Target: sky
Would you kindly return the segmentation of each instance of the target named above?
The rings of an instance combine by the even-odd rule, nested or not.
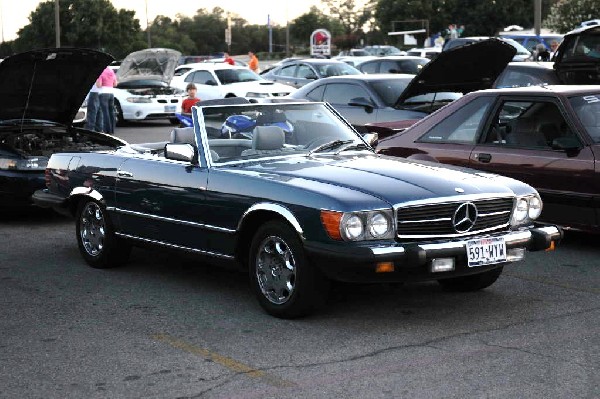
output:
[[[321,0],[110,0],[116,9],[127,9],[136,11],[136,18],[140,20],[140,26],[145,29],[147,19],[151,21],[158,15],[162,15],[175,18],[176,14],[180,14],[191,17],[196,14],[196,10],[203,8],[210,11],[217,6],[231,12],[236,13],[252,24],[266,24],[268,15],[273,23],[284,25],[288,19],[291,20],[309,11],[312,5],[320,6]],[[14,40],[17,36],[17,31],[24,26],[29,24],[28,16],[44,1],[36,0],[0,0],[0,8],[2,40]],[[148,19],[146,15],[146,5],[147,3]]]

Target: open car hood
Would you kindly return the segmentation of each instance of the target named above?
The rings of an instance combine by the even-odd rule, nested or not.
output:
[[[489,39],[458,47],[441,53],[432,61],[426,64],[409,84],[397,100],[395,106],[400,107],[408,98],[429,93],[448,92],[466,93],[478,90],[491,88],[496,79],[516,54],[515,48],[509,44],[497,39]]]
[[[600,44],[600,25],[594,25],[586,27],[579,28],[566,34],[556,52],[554,60],[554,68],[559,78],[563,84],[577,85],[600,84],[600,51],[597,49]]]
[[[64,48],[34,50],[8,57],[0,65],[0,120],[39,119],[67,125],[71,124],[78,110],[90,89],[105,67],[113,61],[112,55],[88,49]]]
[[[152,48],[131,53],[123,60],[117,73],[118,83],[142,79],[147,80],[158,80],[169,84],[174,75],[175,69],[178,65],[181,53],[175,50],[163,48]]]

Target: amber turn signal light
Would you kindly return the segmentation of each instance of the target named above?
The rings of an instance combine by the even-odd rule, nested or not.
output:
[[[342,212],[330,211],[322,210],[320,215],[322,223],[327,233],[332,239],[337,240],[342,240],[340,229],[340,225],[343,214]]]
[[[375,272],[378,273],[385,273],[394,272],[395,268],[393,262],[380,262],[376,264]]]

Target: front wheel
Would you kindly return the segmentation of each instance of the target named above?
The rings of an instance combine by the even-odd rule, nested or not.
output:
[[[131,250],[131,246],[119,239],[114,233],[113,227],[104,207],[95,200],[85,199],[79,204],[76,215],[76,229],[77,241],[80,252],[87,263],[94,268],[109,268],[119,266],[127,261]]]
[[[328,281],[317,268],[310,264],[304,253],[304,249],[296,233],[287,225],[278,221],[271,221],[260,227],[252,240],[249,257],[249,268],[251,287],[261,305],[270,315],[281,318],[293,318],[303,316],[314,310],[324,302],[327,296],[329,286]]]
[[[450,291],[467,292],[480,290],[491,286],[499,277],[503,270],[503,266],[489,271],[469,276],[458,277],[438,280],[438,283],[445,289]]]

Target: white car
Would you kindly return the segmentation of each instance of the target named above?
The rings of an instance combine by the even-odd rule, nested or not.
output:
[[[243,97],[255,99],[286,96],[296,90],[293,87],[279,83],[275,83],[265,79],[247,68],[239,66],[233,66],[223,63],[212,63],[208,62],[182,65],[178,67],[171,82],[171,86],[184,90],[189,83],[194,83],[197,88],[197,96],[202,100],[218,99],[230,97]]]
[[[423,48],[413,48],[409,50],[405,55],[423,57],[427,58],[432,59],[439,55],[442,51],[442,47],[427,47]]]
[[[130,54],[123,60],[117,73],[118,86],[114,89],[115,103],[118,121],[133,121],[155,119],[168,119],[174,124],[180,123],[174,114],[181,111],[181,102],[186,95],[185,91],[169,85],[181,54],[175,50],[160,48],[156,48],[138,51]]]

